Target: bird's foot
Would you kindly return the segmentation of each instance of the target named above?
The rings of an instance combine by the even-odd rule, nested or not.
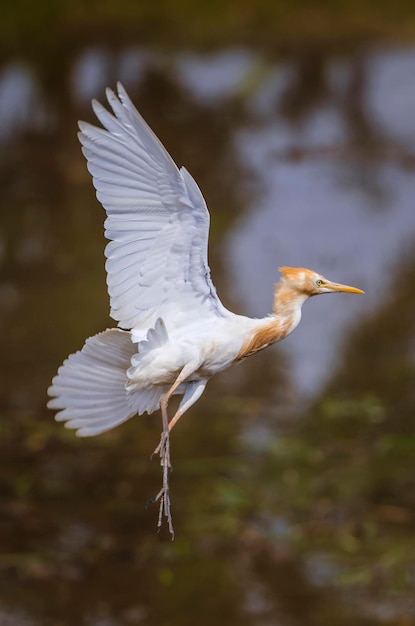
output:
[[[172,471],[172,467],[170,457],[170,433],[167,429],[167,431],[163,431],[161,435],[160,441],[158,445],[152,453],[150,459],[152,460],[155,455],[159,454],[160,458],[160,464],[163,468],[167,463],[167,468]]]
[[[150,504],[160,502],[159,507],[159,511],[157,527],[157,531],[160,532],[164,515],[167,519],[169,531],[173,541],[174,537],[174,532],[170,506],[169,483],[169,472],[172,468],[170,460],[170,434],[168,430],[162,432],[160,442],[151,456],[152,458],[156,454],[160,454],[160,465],[162,466],[163,474],[163,481],[162,488],[154,498],[147,500],[146,507]]]
[[[155,498],[150,501],[153,503],[160,502],[159,507],[159,512],[157,526],[157,532],[160,532],[162,526],[163,518],[163,514],[167,519],[168,526],[172,541],[173,541],[175,536],[172,521],[171,511],[170,507],[170,503],[169,486],[163,486]]]
[[[152,460],[155,455],[159,454],[163,443],[164,430],[161,435],[160,443],[158,445],[151,454],[150,456],[150,460]]]

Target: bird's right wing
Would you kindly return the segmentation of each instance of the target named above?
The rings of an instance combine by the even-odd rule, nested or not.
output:
[[[168,323],[168,317],[182,318],[184,322],[208,314],[221,316],[229,314],[220,301],[210,277],[207,255],[209,228],[209,212],[198,185],[184,167],[179,170],[167,152],[135,108],[121,84],[118,84],[118,98],[109,88],[106,93],[114,116],[97,102],[93,101],[93,109],[105,130],[83,122],[79,123],[80,131],[79,136],[97,194],[108,215],[105,225],[107,238],[111,240],[105,249],[108,288],[111,301],[111,316],[124,328],[151,326],[159,316]]]

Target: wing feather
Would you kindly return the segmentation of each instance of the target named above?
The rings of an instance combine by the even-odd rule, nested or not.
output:
[[[139,328],[144,324],[152,324],[161,316],[169,326],[169,317],[173,321],[175,312],[186,310],[189,319],[206,315],[224,316],[229,314],[221,303],[211,280],[207,257],[209,226],[209,215],[206,204],[198,186],[186,169],[179,170],[170,156],[135,108],[121,84],[118,84],[118,95],[108,89],[106,93],[112,114],[94,99],[92,107],[103,128],[99,128],[85,122],[79,122],[79,138],[92,175],[97,197],[106,210],[105,235],[110,241],[105,249],[108,288],[111,302],[111,315],[124,328]]]

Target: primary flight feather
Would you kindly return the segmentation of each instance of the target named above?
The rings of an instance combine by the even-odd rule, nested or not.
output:
[[[303,268],[281,268],[282,279],[276,286],[273,313],[263,319],[253,319],[232,313],[222,305],[211,280],[207,257],[209,228],[209,212],[198,185],[184,167],[179,170],[168,153],[137,111],[120,83],[117,95],[108,88],[106,93],[113,115],[95,100],[91,103],[103,129],[81,121],[79,136],[98,199],[106,210],[105,235],[110,241],[105,249],[108,290],[111,304],[111,315],[120,328],[107,330],[87,340],[82,350],[71,355],[59,369],[47,393],[52,397],[47,406],[58,411],[56,419],[83,436],[95,435],[115,427],[136,414],[151,413],[161,408],[163,424],[162,436],[157,449],[163,470],[163,486],[153,501],[160,501],[158,526],[165,514],[173,537],[169,492],[170,446],[169,433],[180,417],[202,395],[210,376],[286,337],[300,323],[302,303],[311,296],[331,292],[363,293],[360,289],[331,282],[316,272]],[[174,394],[183,395],[179,407],[169,422],[167,411],[169,398]]]

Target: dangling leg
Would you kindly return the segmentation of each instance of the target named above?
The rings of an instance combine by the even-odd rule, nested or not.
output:
[[[168,429],[165,428],[164,417],[163,418],[163,431],[160,443],[153,452],[151,456],[160,452],[165,437],[165,433],[169,434],[174,426],[180,418],[200,397],[204,391],[205,388],[208,381],[206,379],[201,381],[193,381],[187,384],[186,389],[179,406],[174,416],[168,424]],[[163,415],[163,407],[162,409],[162,417]],[[169,465],[169,466],[171,470],[171,465]]]
[[[183,381],[181,378],[183,370],[175,382],[161,399],[160,404],[163,428],[159,444],[151,456],[158,453],[160,454],[160,463],[162,467],[162,487],[157,496],[149,502],[156,502],[160,499],[159,513],[157,527],[159,532],[162,525],[163,512],[168,521],[169,531],[174,540],[174,532],[170,508],[169,486],[168,475],[169,469],[171,469],[170,454],[169,426],[167,409],[169,399],[176,389]]]
[[[198,400],[204,391],[205,388],[208,381],[206,380],[199,381],[194,381],[189,383],[181,401],[177,411],[174,416],[169,423],[169,430],[170,432],[175,425],[183,414]]]
[[[153,454],[160,453],[160,463],[163,469],[163,485],[153,502],[160,500],[160,504],[158,522],[157,526],[159,531],[162,524],[163,513],[167,518],[170,532],[173,540],[174,536],[170,506],[168,472],[171,468],[170,457],[170,431],[184,413],[197,401],[204,391],[207,381],[195,381],[188,383],[184,394],[177,411],[169,424],[168,421],[167,408],[169,399],[176,389],[184,381],[180,381],[183,371],[169,390],[163,397],[160,403],[162,413],[163,425],[163,430],[160,442]]]

